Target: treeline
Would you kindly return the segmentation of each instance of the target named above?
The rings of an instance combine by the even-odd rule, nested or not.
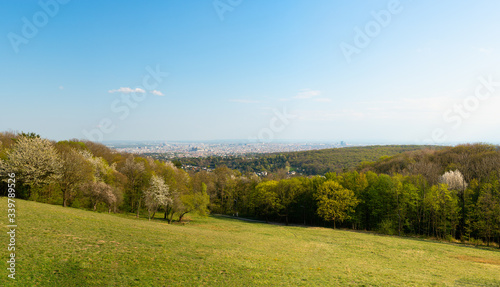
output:
[[[185,214],[193,211],[203,214],[208,213],[209,198],[203,186],[194,184],[189,175],[184,171],[168,163],[157,161],[150,158],[137,157],[130,154],[118,153],[101,144],[88,141],[80,141],[76,140],[53,142],[34,134],[4,132],[0,134],[0,176],[5,182],[8,174],[15,174],[15,197],[42,202],[109,212],[134,212],[138,217],[147,215],[150,219],[158,211],[164,212],[164,218],[170,222],[174,219],[181,220]],[[0,184],[0,195],[8,195],[8,184]]]
[[[261,179],[254,177],[238,176],[238,173],[225,168],[217,168],[214,172],[213,182],[215,193],[211,195],[211,209],[219,213],[244,215],[274,221],[314,225],[330,225],[360,230],[372,230],[387,234],[410,235],[420,235],[450,240],[454,238],[475,243],[485,242],[489,245],[500,240],[500,188],[498,174],[491,174],[483,179],[474,179],[469,185],[458,170],[449,171],[438,177],[436,183],[429,182],[424,175],[379,174],[369,171],[360,173],[355,171],[340,174],[328,173],[324,176]]]
[[[241,173],[254,172],[274,172],[280,169],[288,169],[306,175],[313,175],[324,174],[328,172],[342,172],[355,168],[364,162],[372,162],[384,157],[388,157],[405,152],[410,151],[426,149],[438,149],[442,147],[436,147],[412,145],[392,145],[388,146],[372,146],[326,149],[320,150],[264,154],[241,156],[233,156],[227,157],[213,156],[202,158],[180,158],[172,160],[179,165],[199,167],[213,169],[223,165],[241,172]],[[165,159],[162,154],[150,154],[150,156],[159,159]]]
[[[18,197],[32,200],[109,212],[132,212],[139,216],[153,217],[156,212],[162,212],[166,220],[181,219],[189,212],[230,214],[286,223],[339,227],[403,235],[420,235],[450,240],[457,239],[478,244],[484,242],[488,245],[500,243],[500,153],[498,147],[484,144],[463,145],[438,149],[420,149],[384,158],[372,163],[364,162],[355,169],[338,173],[328,172],[322,175],[292,176],[285,167],[262,177],[253,172],[242,172],[221,165],[211,171],[187,172],[170,163],[116,152],[98,143],[77,140],[52,142],[32,134],[0,133],[0,173],[4,180],[9,173],[16,173]],[[1,184],[1,194],[7,195],[7,184]],[[351,148],[343,148],[349,154]]]

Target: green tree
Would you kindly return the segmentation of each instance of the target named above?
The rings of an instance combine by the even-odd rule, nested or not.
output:
[[[276,212],[276,208],[278,204],[278,198],[276,190],[279,182],[272,180],[270,181],[265,181],[260,183],[256,186],[254,199],[255,201],[255,206],[259,209],[261,214],[265,216],[267,222],[270,215]]]
[[[392,178],[393,182],[392,189],[393,195],[396,199],[395,213],[397,217],[398,227],[398,235],[400,235],[404,227],[415,232],[416,226],[410,222],[410,218],[415,223],[418,219],[418,204],[419,196],[417,187],[406,178],[399,174],[395,174]]]
[[[365,205],[366,190],[368,186],[368,181],[365,174],[356,172],[358,171],[351,172],[343,173],[338,182],[345,188],[353,191],[357,199],[359,199],[359,204],[356,209],[355,213],[353,215],[353,229],[359,228],[363,223],[364,214],[363,214]]]
[[[498,180],[494,180],[491,182],[485,183],[481,188],[479,196],[477,201],[476,212],[477,219],[476,226],[482,236],[486,238],[487,244],[489,247],[492,238],[500,235],[500,198],[499,185]]]
[[[289,217],[292,210],[292,206],[302,191],[302,184],[298,178],[294,178],[290,179],[284,179],[279,181],[277,185],[275,190],[277,198],[276,204],[276,208],[280,216],[284,216],[285,218],[286,225],[290,224],[289,223]]]
[[[135,159],[131,154],[129,157],[127,157],[121,171],[127,178],[127,183],[126,187],[127,191],[127,195],[130,206],[131,204],[132,212],[135,208],[136,213],[136,217],[139,217],[143,195],[143,189],[147,182],[147,173],[144,161],[140,161]]]
[[[211,174],[213,179],[214,189],[210,195],[212,208],[214,211],[226,214],[230,212],[232,208],[233,204],[233,195],[235,187],[236,181],[235,171],[230,169],[224,165],[216,168]]]
[[[439,184],[431,187],[426,198],[426,203],[431,213],[431,220],[433,224],[434,234],[438,237],[444,238],[448,233],[452,234],[455,230],[458,223],[458,213],[459,211],[457,191],[449,190],[447,184]]]
[[[80,188],[81,185],[93,180],[93,168],[90,162],[89,163],[82,154],[67,144],[59,143],[56,146],[59,152],[59,155],[62,161],[62,168],[60,180],[58,182],[63,195],[63,207],[67,207],[70,200],[72,200],[76,193]]]
[[[206,191],[207,187],[203,182],[201,191],[190,190],[185,193],[180,195],[180,200],[182,204],[180,205],[178,210],[179,216],[179,222],[182,221],[183,216],[188,213],[192,212],[196,212],[200,215],[205,215],[209,213],[208,208],[209,201],[209,197]]]
[[[461,172],[457,169],[458,170],[451,171],[451,170],[444,173],[439,179],[440,183],[444,183],[447,184],[449,189],[456,191],[458,196],[460,209],[459,219],[460,223],[458,229],[459,227],[459,233],[462,240],[464,236],[464,229],[466,224],[465,221],[467,217],[466,198],[465,191],[468,185],[465,180]]]
[[[336,228],[336,221],[343,221],[350,218],[350,213],[353,212],[359,201],[355,196],[353,191],[342,187],[340,184],[334,181],[327,181],[319,187],[316,196],[318,203],[318,207],[317,214],[325,220],[334,222],[334,228]]]

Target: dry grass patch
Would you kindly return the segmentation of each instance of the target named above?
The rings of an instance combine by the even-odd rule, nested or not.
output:
[[[473,256],[461,255],[459,255],[454,257],[460,260],[468,261],[472,262],[481,263],[487,264],[498,265],[500,266],[500,261],[499,259],[485,258]]]

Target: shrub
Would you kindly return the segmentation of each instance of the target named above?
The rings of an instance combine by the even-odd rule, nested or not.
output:
[[[396,234],[396,230],[394,226],[394,222],[392,220],[388,219],[384,219],[379,225],[378,232],[389,235],[394,235]]]

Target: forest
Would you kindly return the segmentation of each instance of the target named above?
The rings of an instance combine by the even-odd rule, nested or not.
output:
[[[438,146],[401,145],[390,145],[386,146],[368,146],[326,149],[319,150],[248,155],[223,157],[219,156],[182,158],[176,158],[171,161],[180,166],[191,166],[201,168],[215,169],[219,166],[226,166],[242,173],[251,172],[273,172],[277,170],[286,168],[304,175],[320,175],[330,172],[340,172],[352,169],[358,166],[364,162],[373,162],[385,156],[390,156],[409,151],[425,149],[438,149],[442,147]],[[155,159],[166,159],[164,155],[160,154],[147,154]]]
[[[359,155],[351,162],[360,161],[357,166],[342,167],[339,172],[328,172],[311,175],[300,175],[289,172],[294,167],[291,155],[287,159],[289,166],[278,168],[264,176],[259,176],[253,171],[244,172],[221,165],[212,170],[186,171],[171,162],[117,152],[99,143],[76,140],[54,142],[33,134],[2,132],[0,136],[0,175],[3,182],[0,186],[0,195],[7,196],[15,192],[15,197],[41,202],[102,212],[132,213],[139,217],[155,218],[159,220],[180,221],[190,212],[224,214],[280,222],[284,224],[301,224],[370,231],[403,236],[419,236],[500,247],[500,151],[497,146],[486,144],[465,144],[452,147],[407,147],[399,147],[401,152],[372,161],[370,156],[364,159]],[[356,152],[356,148],[342,148],[339,153],[345,152],[345,159]],[[13,175],[15,179],[15,186],[6,184]]]

